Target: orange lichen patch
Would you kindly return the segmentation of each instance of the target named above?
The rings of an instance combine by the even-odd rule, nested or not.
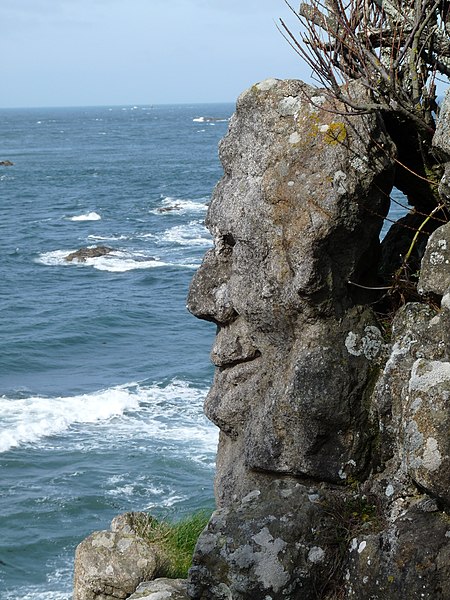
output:
[[[324,133],[324,140],[326,144],[335,145],[344,142],[347,137],[347,131],[344,123],[340,122],[331,122]]]

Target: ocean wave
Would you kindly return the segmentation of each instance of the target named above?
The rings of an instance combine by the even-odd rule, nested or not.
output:
[[[230,118],[220,118],[200,116],[192,119],[193,122],[202,123],[210,123],[212,124],[216,122],[228,122]]]
[[[71,600],[72,596],[72,592],[47,591],[43,591],[40,589],[32,589],[24,587],[15,590],[11,592],[6,591],[3,600],[18,600],[20,596],[20,600]]]
[[[90,394],[68,397],[59,397],[53,398],[34,396],[18,399],[9,398],[4,396],[0,397],[0,452],[5,452],[13,448],[38,442],[44,438],[50,436],[60,435],[76,424],[93,423],[104,421],[123,414],[125,410],[135,409],[139,406],[140,394],[135,392],[131,393],[126,387],[122,386]]]
[[[204,198],[197,200],[182,199],[171,197],[166,197],[162,199],[160,207],[150,210],[150,213],[155,214],[185,213],[190,212],[205,212],[208,207],[206,203],[208,199]]]
[[[88,394],[54,398],[34,396],[23,398],[0,397],[0,452],[6,452],[11,449],[32,444],[51,449],[62,447],[67,451],[70,444],[81,450],[99,450],[118,445],[135,443],[139,448],[143,441],[150,439],[160,450],[169,450],[171,454],[182,453],[183,457],[203,461],[205,452],[209,458],[209,465],[213,463],[217,440],[217,430],[204,416],[202,408],[207,389],[192,386],[189,382],[176,379],[167,384],[130,383]],[[124,487],[125,482],[117,480],[111,488]],[[60,441],[54,436],[63,436]],[[67,438],[70,434],[71,443]]]
[[[74,221],[94,221],[101,220],[101,216],[96,212],[93,211],[88,213],[80,215],[69,217],[69,220]]]
[[[129,498],[130,500],[137,495],[143,495],[147,498],[155,498],[155,506],[162,507],[168,507],[172,505],[172,498],[176,497],[178,501],[185,499],[176,494],[175,490],[168,484],[156,486],[148,475],[142,475],[136,478],[135,474],[126,473],[119,475],[115,475],[107,479],[105,486],[106,486],[105,495],[120,498]]]
[[[46,582],[39,585],[22,585],[12,590],[3,592],[1,596],[2,600],[72,600],[72,587],[70,582],[73,578],[73,549],[69,550],[65,549],[64,555],[47,562],[46,567],[52,569],[46,575]]]
[[[115,236],[113,235],[109,236],[105,236],[95,235],[92,234],[87,236],[88,241],[89,240],[98,242],[99,241],[122,241],[129,240],[131,236],[123,235],[123,234]]]
[[[131,253],[119,251],[116,251],[101,257],[86,259],[85,264],[98,270],[116,273],[121,273],[133,270],[170,266],[170,263],[162,261],[155,257],[150,257],[143,253]]]
[[[175,244],[185,246],[197,246],[208,247],[212,245],[212,237],[202,222],[198,221],[191,221],[187,224],[181,225],[170,228],[162,233],[161,240],[167,243]]]

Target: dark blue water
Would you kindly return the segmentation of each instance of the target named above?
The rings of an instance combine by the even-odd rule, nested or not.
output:
[[[217,156],[218,141],[225,133],[233,105],[215,105],[15,110],[0,110],[0,160],[12,160],[14,167],[0,167],[0,455],[0,598],[7,600],[62,600],[71,596],[73,554],[76,544],[93,530],[107,528],[112,517],[123,510],[146,510],[175,518],[200,507],[211,506],[216,430],[202,415],[202,403],[213,375],[208,356],[215,328],[192,318],[184,308],[189,281],[211,241],[203,223],[210,194],[222,171]],[[85,246],[107,245],[113,252],[81,263],[65,261],[67,254]]]

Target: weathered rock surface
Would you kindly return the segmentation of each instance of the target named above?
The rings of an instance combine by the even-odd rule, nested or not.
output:
[[[353,309],[361,289],[348,283],[370,284],[379,247],[378,235],[392,177],[391,146],[375,117],[363,116],[349,122],[343,117],[338,118],[324,96],[301,82],[268,80],[251,88],[239,98],[228,134],[219,147],[225,174],[214,192],[206,222],[215,239],[215,248],[208,252],[192,283],[187,306],[198,317],[214,321],[220,326],[211,357],[218,368],[206,404],[206,414],[222,429],[221,446],[227,445],[227,451],[218,450],[217,498],[221,504],[250,491],[252,483],[246,484],[248,469],[307,476],[336,483],[367,468],[367,451],[370,435],[363,391],[373,375],[373,364],[380,349],[381,335],[370,312]]]
[[[152,547],[141,538],[132,533],[105,531],[101,531],[93,533],[77,547],[75,559],[74,588],[74,600],[112,600],[128,598],[137,588],[140,583],[154,578],[157,574],[159,566],[159,558],[157,549]]]
[[[449,597],[450,565],[450,547],[448,535],[450,520],[446,514],[438,511],[435,505],[428,504],[422,499],[408,506],[408,502],[399,502],[400,515],[391,523],[387,524],[380,534],[360,535],[352,539],[349,550],[349,557],[344,578],[345,583],[342,598],[356,599],[393,600],[444,600]]]
[[[450,90],[447,90],[441,105],[439,118],[433,140],[433,145],[447,153],[450,158]]]
[[[142,583],[138,588],[135,593],[130,596],[128,600],[189,600],[186,591],[186,581],[179,579],[172,579],[162,578],[149,582]]]
[[[291,478],[266,480],[260,489],[255,489],[242,499],[214,513],[206,531],[201,537],[197,546],[195,564],[191,570],[188,590],[191,597],[212,600],[225,600],[231,598],[269,598],[276,600],[291,598],[313,599],[330,590],[327,579],[328,564],[336,562],[339,551],[339,539],[342,533],[334,512],[335,507],[327,490],[314,485],[306,486]],[[313,522],[317,527],[311,528]]]
[[[450,205],[450,90],[447,90],[443,100],[435,134],[433,138],[433,144],[438,151],[438,152],[443,153],[447,161],[444,165],[444,174],[439,185],[439,192],[443,202],[449,209]]]
[[[217,368],[204,410],[220,429],[216,484],[217,509],[197,544],[188,582],[160,580],[135,587],[146,570],[157,575],[158,554],[142,548],[134,516],[121,516],[113,522],[113,531],[94,534],[79,547],[76,569],[76,600],[124,598],[156,600],[344,600],[449,600],[450,592],[450,227],[446,224],[431,235],[422,262],[419,286],[423,302],[410,302],[388,315],[390,327],[379,321],[373,307],[380,295],[369,290],[397,250],[399,227],[393,230],[390,257],[381,258],[378,237],[393,179],[395,148],[385,133],[383,122],[373,115],[345,116],[341,105],[331,105],[324,94],[300,82],[269,80],[254,86],[239,98],[229,132],[219,148],[225,174],[215,189],[206,220],[215,242],[192,281],[187,305],[193,314],[219,325],[211,357]],[[450,97],[447,93],[434,143],[450,159]],[[440,187],[445,202],[447,191],[445,177]],[[356,85],[348,90],[355,95],[362,93]],[[136,560],[141,560],[141,573],[136,573]]]
[[[418,289],[419,293],[431,293],[442,296],[449,290],[450,286],[450,223],[440,227],[431,235],[422,261]]]
[[[65,260],[70,262],[75,260],[79,262],[85,262],[89,258],[94,258],[106,255],[114,251],[113,249],[106,246],[98,246],[92,247],[82,248],[66,256]]]

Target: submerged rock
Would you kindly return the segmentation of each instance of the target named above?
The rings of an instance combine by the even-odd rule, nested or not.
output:
[[[94,247],[90,247],[82,248],[66,256],[65,259],[66,261],[70,262],[75,260],[79,262],[85,262],[89,258],[94,258],[106,255],[114,251],[113,249],[106,246],[98,246]]]

